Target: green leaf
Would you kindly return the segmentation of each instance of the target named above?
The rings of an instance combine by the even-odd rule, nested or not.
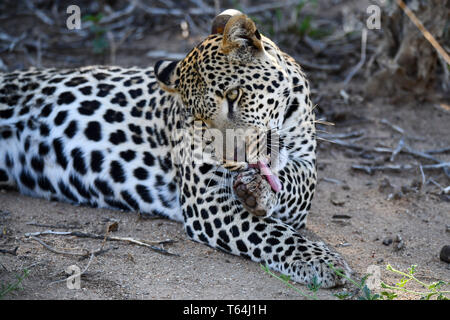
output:
[[[269,272],[269,267],[266,265],[260,264],[261,269],[266,272]]]
[[[396,286],[402,288],[407,284],[405,283],[408,283],[410,279],[406,278],[402,278],[399,282],[396,283]]]
[[[312,283],[308,284],[308,289],[314,292],[317,292],[318,290],[321,286],[321,282],[318,281],[318,277],[316,276],[314,276],[312,280]]]
[[[372,295],[370,300],[382,300],[381,296],[378,294],[374,294]]]
[[[362,290],[366,301],[367,300],[372,300],[371,297],[372,297],[371,292],[371,290],[366,286],[368,285],[364,285],[363,289]]]
[[[289,276],[284,274],[281,274],[280,277],[283,281],[289,282],[291,280]]]
[[[301,22],[300,26],[299,27],[299,33],[303,35],[308,33],[308,32],[311,28],[311,21],[312,17],[310,16],[306,16]]]
[[[409,269],[408,267],[408,272],[411,276],[412,275],[416,272],[415,270],[417,266],[418,265],[412,265]]]
[[[450,299],[443,294],[441,293],[437,296],[437,300],[448,300]]]
[[[97,13],[99,14],[91,15],[87,15],[82,18],[82,21],[92,21],[94,23],[99,23],[103,16],[101,13]]]
[[[353,295],[349,292],[340,292],[338,293],[332,294],[336,297],[341,300],[351,297]]]
[[[439,289],[441,286],[447,284],[444,281],[440,280],[439,281],[432,283],[428,288],[431,290],[435,289]]]
[[[392,292],[383,291],[382,293],[381,291],[381,295],[385,297],[388,300],[392,300],[398,297],[398,295],[396,293]]]
[[[109,45],[105,37],[98,37],[93,40],[93,52],[97,54],[103,53],[105,50]]]
[[[362,288],[363,287],[364,287],[367,280],[372,274],[367,274],[362,277],[360,283]]]
[[[281,10],[278,8],[275,10],[275,16],[278,21],[281,21],[283,17],[282,14]]]

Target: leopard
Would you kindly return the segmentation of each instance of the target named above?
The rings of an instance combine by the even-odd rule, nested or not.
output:
[[[212,23],[211,33],[180,60],[160,60],[152,67],[126,67],[99,65],[65,69],[49,68],[6,72],[0,74],[0,186],[16,189],[24,195],[97,208],[106,208],[167,218],[182,223],[189,239],[228,253],[249,259],[284,275],[301,284],[319,283],[324,289],[344,285],[353,272],[341,255],[320,241],[312,241],[302,234],[317,183],[315,115],[308,80],[301,66],[267,37],[260,33],[253,20],[240,11],[229,9],[216,16]],[[271,149],[256,160],[248,154],[237,157],[232,143],[219,143],[221,134],[226,135],[230,131],[244,132],[236,137],[247,138],[247,131],[259,133],[242,148],[250,150]]]

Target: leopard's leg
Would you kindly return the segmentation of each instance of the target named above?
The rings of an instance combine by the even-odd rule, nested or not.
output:
[[[343,284],[346,279],[339,278],[334,271],[330,268],[329,264],[344,271],[346,275],[351,275],[351,270],[343,259],[337,254],[331,251],[321,243],[313,242],[300,235],[296,230],[277,219],[260,217],[250,214],[234,196],[230,180],[230,174],[212,166],[200,165],[200,170],[204,173],[203,180],[199,185],[193,186],[187,178],[181,185],[181,203],[183,212],[185,229],[189,237],[194,240],[236,255],[247,257],[254,261],[267,265],[272,269],[281,272],[297,282],[307,284],[316,281],[320,282],[322,287],[331,287]],[[191,175],[199,173],[194,167],[189,170]]]
[[[282,192],[277,193],[277,206],[273,213],[273,217],[277,218],[296,229],[300,229],[305,227],[308,213],[310,209],[315,190],[317,178],[315,164],[311,161],[307,161],[300,159],[292,159],[278,172],[278,176],[283,186]]]

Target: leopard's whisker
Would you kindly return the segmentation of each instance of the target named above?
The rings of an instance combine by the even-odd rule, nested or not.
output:
[[[334,126],[335,124],[331,122],[325,120],[319,119],[318,119],[313,122],[315,123],[321,124],[323,125]]]

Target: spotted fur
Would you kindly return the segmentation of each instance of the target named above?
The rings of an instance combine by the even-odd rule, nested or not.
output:
[[[301,283],[310,283],[315,277],[325,288],[343,283],[329,267],[330,263],[350,274],[350,269],[339,255],[330,251],[324,244],[310,241],[295,230],[304,226],[316,185],[314,123],[314,117],[308,82],[299,65],[267,38],[259,34],[253,22],[244,15],[226,18],[223,33],[213,33],[198,45],[181,61],[160,61],[154,68],[129,68],[98,66],[61,70],[54,69],[19,71],[0,75],[0,184],[17,187],[23,194],[96,207],[103,207],[163,216],[183,223],[188,236],[192,239],[233,254],[249,258],[281,272]],[[259,216],[251,214],[235,194],[231,184],[239,173],[217,162],[213,156],[198,160],[194,145],[201,146],[200,151],[206,152],[210,144],[203,145],[193,133],[196,129],[206,134],[211,129],[250,128],[279,133],[280,137],[278,162],[271,167],[283,185],[283,190],[272,196],[270,214]],[[239,91],[239,98],[231,102],[226,94],[236,87]],[[263,196],[266,202],[271,189],[266,186]],[[173,161],[181,156],[184,161]]]

